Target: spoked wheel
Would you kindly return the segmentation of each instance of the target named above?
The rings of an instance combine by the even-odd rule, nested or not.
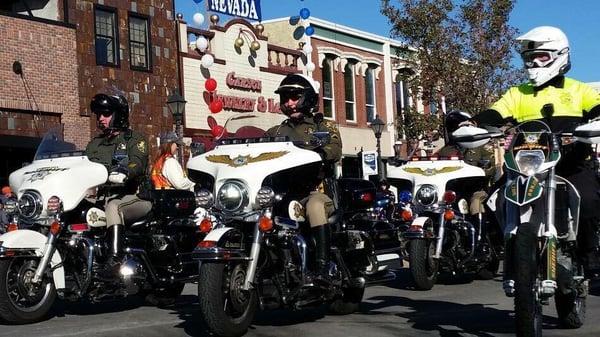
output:
[[[539,295],[539,289],[541,280],[538,271],[538,263],[537,248],[538,246],[536,228],[533,224],[528,223],[520,225],[515,239],[515,252],[514,256],[515,266],[515,295],[514,302],[515,312],[516,332],[517,336],[530,337],[542,336],[542,325],[543,321],[542,304]]]
[[[568,257],[568,262],[566,266],[558,264],[559,280],[570,280],[569,292],[564,294],[561,290],[561,284],[559,284],[559,289],[555,296],[555,304],[561,327],[572,329],[581,327],[585,323],[586,309],[587,282],[580,280],[574,280],[572,276],[584,276],[584,271],[582,265],[575,259]],[[564,267],[571,267],[570,270]],[[558,254],[563,254],[560,250]],[[563,278],[560,274],[564,274]]]
[[[199,281],[198,292],[201,315],[207,328],[213,333],[219,336],[240,336],[246,333],[248,327],[251,323],[257,309],[257,297],[256,292],[252,290],[248,291],[242,289],[246,275],[246,265],[241,263],[233,264],[211,263],[205,263],[201,265]]]
[[[53,283],[51,279],[44,278],[40,284],[33,284],[32,280],[39,262],[39,258],[33,258],[25,257],[0,260],[0,317],[5,321],[9,323],[22,324],[38,321],[45,317],[53,304],[56,297],[56,291]]]
[[[409,242],[409,261],[411,274],[416,288],[420,290],[431,290],[437,280],[439,265],[439,261],[433,257],[435,253],[435,241],[432,240],[416,239]]]

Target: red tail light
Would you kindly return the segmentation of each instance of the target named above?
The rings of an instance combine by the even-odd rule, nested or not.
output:
[[[199,248],[212,248],[216,247],[217,243],[216,241],[202,241],[197,244],[198,249]]]
[[[457,197],[455,192],[450,190],[448,190],[444,193],[443,197],[443,201],[447,204],[451,204],[455,202]]]
[[[211,231],[213,226],[212,227],[212,222],[207,218],[205,218],[200,222],[199,227],[200,232],[205,233],[207,233]]]
[[[360,197],[362,201],[367,202],[372,202],[374,199],[374,195],[371,193],[362,193]]]
[[[87,223],[82,223],[80,224],[73,224],[69,225],[69,231],[74,232],[83,232],[91,230]]]

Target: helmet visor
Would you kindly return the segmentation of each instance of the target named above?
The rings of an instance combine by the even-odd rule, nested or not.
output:
[[[528,50],[521,53],[522,58],[524,62],[525,68],[529,69],[532,68],[541,68],[549,66],[555,60],[557,56],[557,52],[545,50]]]
[[[279,91],[281,103],[284,103],[291,99],[291,100],[296,101],[300,100],[303,94],[304,93],[300,90],[287,90],[283,91]]]

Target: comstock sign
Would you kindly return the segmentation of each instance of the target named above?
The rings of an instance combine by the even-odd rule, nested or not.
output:
[[[279,113],[280,111],[279,103],[272,98],[265,98],[264,96],[260,96],[257,98],[252,98],[233,95],[221,95],[217,93],[215,97],[223,102],[223,106],[224,110],[241,111],[245,112],[252,111]],[[236,77],[235,72],[229,72],[226,77],[226,83],[229,88],[238,90],[258,92],[262,92],[262,81],[250,78]]]

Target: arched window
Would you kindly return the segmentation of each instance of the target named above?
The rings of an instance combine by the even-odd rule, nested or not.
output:
[[[329,118],[334,118],[334,94],[333,71],[333,67],[332,65],[333,61],[331,57],[327,57],[323,59],[322,68],[323,98],[323,110],[324,117]]]
[[[407,84],[402,75],[397,75],[395,85],[396,109],[398,115],[402,114],[405,110],[409,108],[410,104],[410,100],[409,91]]]
[[[345,110],[346,120],[351,121],[356,121],[355,96],[354,70],[354,63],[348,62],[344,68],[344,77],[345,99]]]
[[[375,72],[373,67],[369,66],[366,71],[365,78],[365,102],[366,108],[365,106],[366,116],[367,122],[372,122],[375,118],[376,113],[375,76]]]

